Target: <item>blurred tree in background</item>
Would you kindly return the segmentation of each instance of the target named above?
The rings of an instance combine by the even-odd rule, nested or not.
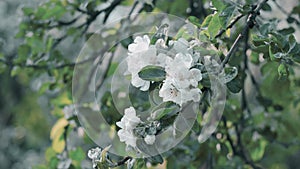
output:
[[[201,110],[191,133],[173,149],[161,155],[163,160],[159,157],[154,158],[136,159],[133,168],[168,168],[172,169],[187,168],[252,168],[291,169],[300,168],[300,131],[300,80],[299,76],[300,60],[299,30],[300,24],[300,3],[296,0],[281,1],[277,0],[166,0],[50,0],[46,1],[22,0],[5,0],[0,2],[0,75],[1,83],[0,96],[1,129],[0,146],[0,168],[30,168],[43,169],[54,168],[92,168],[92,163],[87,156],[88,149],[96,146],[85,133],[76,116],[72,99],[72,81],[76,58],[85,42],[103,25],[133,13],[144,14],[148,12],[162,12],[179,16],[199,29],[199,36],[193,38],[214,46],[221,61],[221,66],[236,67],[238,71],[234,79],[226,83],[227,89],[227,99],[222,117],[217,129],[207,141],[200,144],[196,136],[200,133],[205,106]],[[110,112],[117,111],[112,101],[112,93],[108,93],[102,99],[103,106],[101,110],[112,126],[122,118]],[[110,60],[104,74],[104,78],[110,78],[115,70],[115,60]],[[133,37],[126,39],[119,39],[117,47],[125,49],[133,42]],[[127,168],[123,164],[133,160],[115,156],[112,161],[119,161],[118,167]],[[112,28],[105,33],[118,35],[118,28]],[[127,17],[122,24],[130,28],[131,17]],[[190,38],[181,33],[181,37]]]

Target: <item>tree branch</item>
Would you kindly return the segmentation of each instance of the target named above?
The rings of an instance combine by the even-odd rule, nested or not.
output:
[[[224,29],[220,30],[216,36],[215,35],[215,39],[221,37],[222,34],[227,30],[233,27],[233,26],[245,15],[241,14],[235,18],[226,28],[227,29]]]
[[[124,165],[127,161],[132,159],[132,157],[128,156],[126,157],[122,160],[118,162],[117,162],[115,167],[119,166]]]
[[[241,33],[240,33],[230,49],[227,55],[226,55],[224,60],[222,61],[220,69],[223,69],[228,62],[231,56],[233,55],[242,39],[248,34],[249,30],[253,28],[255,26],[256,22],[255,20],[256,18],[260,13],[260,11],[263,6],[268,0],[264,0],[257,6],[253,6],[251,11],[249,12],[247,20],[246,25]]]
[[[130,20],[130,17],[138,4],[138,1],[135,1],[128,15],[127,19]]]

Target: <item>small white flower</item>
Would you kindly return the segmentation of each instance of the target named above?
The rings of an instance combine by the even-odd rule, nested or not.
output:
[[[157,48],[161,48],[164,49],[168,47],[166,45],[165,42],[166,44],[165,40],[161,39],[158,39],[155,44],[155,45]]]
[[[136,116],[136,112],[134,108],[132,107],[130,107],[126,109],[124,115],[121,120],[115,124],[121,128],[117,133],[119,137],[121,142],[126,142],[124,143],[128,146],[136,147],[136,138],[133,133],[133,129],[141,122],[140,118]]]
[[[101,148],[97,147],[96,148],[90,149],[88,152],[88,156],[92,161],[93,167],[94,169],[97,165],[97,163],[101,161],[101,155],[102,151]]]
[[[200,101],[201,90],[198,88],[184,88],[179,89],[175,87],[176,86],[171,83],[173,82],[166,80],[168,81],[165,81],[162,87],[159,92],[159,96],[162,97],[164,102],[171,101],[181,106],[185,103],[189,101],[193,101],[196,102]]]
[[[129,52],[134,53],[138,53],[143,51],[148,50],[150,42],[150,38],[146,35],[142,36],[144,37],[137,36],[134,41],[134,43],[129,45],[128,48]]]
[[[156,137],[155,139],[155,135],[146,135],[146,138],[145,136],[144,140],[146,143],[146,144],[150,145],[154,144]]]
[[[119,127],[126,130],[130,130],[134,129],[137,125],[138,124],[141,122],[140,118],[136,116],[136,112],[134,108],[132,107],[128,107],[130,108],[125,109],[125,111],[124,115],[121,120],[121,121],[116,123]]]
[[[64,107],[63,110],[64,115],[65,119],[68,119],[74,116],[75,116],[75,106],[73,105],[68,105]]]
[[[125,130],[121,129],[122,130],[119,130],[117,134],[118,134],[119,137],[121,142],[126,142],[124,143],[128,146],[130,146],[134,148],[136,147],[136,142],[137,138],[134,135],[132,131]]]
[[[90,149],[88,152],[88,157],[93,160],[98,161],[100,161],[101,155],[101,150],[102,152],[101,148],[97,147],[96,148]]]
[[[150,86],[150,82],[148,81],[146,81],[140,78],[138,74],[139,73],[132,73],[131,80],[131,84],[136,87],[140,88],[140,90],[145,91],[147,91],[148,90]]]
[[[171,101],[178,104],[178,105],[182,105],[181,96],[181,91],[178,90],[180,89],[175,88],[175,87],[172,83],[172,81],[166,80],[165,81],[162,86],[159,92],[159,96],[162,97],[164,102]]]

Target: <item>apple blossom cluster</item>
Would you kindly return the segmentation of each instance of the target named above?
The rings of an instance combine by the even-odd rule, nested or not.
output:
[[[181,38],[176,41],[175,40],[169,41],[167,46],[164,39],[158,39],[154,44],[150,44],[150,40],[149,36],[145,35],[143,37],[139,36],[136,37],[133,43],[128,46],[128,56],[126,60],[127,62],[128,71],[131,76],[131,84],[136,87],[143,91],[149,90],[150,85],[151,81],[144,80],[139,76],[139,72],[146,66],[158,66],[164,68],[166,76],[162,83],[162,87],[160,88],[159,95],[163,100],[164,102],[171,101],[181,106],[189,101],[193,101],[196,102],[200,101],[201,91],[198,87],[198,82],[202,80],[202,75],[200,70],[196,68],[192,68],[199,58],[199,54],[194,54],[193,51],[191,42],[186,41],[185,39]]]
[[[92,160],[93,166],[94,169],[97,165],[97,163],[101,161],[101,157],[102,149],[98,147],[91,149],[88,151],[88,157]]]
[[[171,40],[167,42],[166,39],[160,38],[153,42],[153,39],[150,39],[148,35],[138,36],[135,38],[133,43],[128,46],[128,57],[126,58],[127,66],[127,73],[131,75],[131,85],[143,91],[148,91],[153,81],[141,78],[139,73],[147,66],[161,67],[164,72],[164,77],[159,81],[160,85],[158,94],[162,99],[163,102],[173,102],[181,107],[186,103],[190,101],[196,102],[200,102],[201,91],[198,87],[198,83],[202,80],[202,72],[197,68],[195,66],[199,58],[199,54],[193,51],[193,47],[198,43],[194,41],[189,42],[183,38],[179,38],[178,40]],[[137,150],[137,138],[142,138],[146,144],[151,145],[155,143],[156,135],[160,129],[160,124],[156,121],[145,123],[137,116],[136,111],[133,107],[125,109],[124,115],[120,121],[115,124],[121,128],[117,133],[120,139],[120,141],[125,143],[127,147],[131,147]]]
[[[132,107],[130,107],[126,109],[124,115],[121,120],[122,121],[116,122],[117,126],[121,128],[117,133],[119,137],[121,142],[125,142],[125,144],[130,146],[132,147],[136,147],[136,139],[137,139],[134,134],[133,129],[141,122],[140,118],[136,116],[136,112],[134,108]]]
[[[125,109],[124,115],[121,120],[122,121],[117,122],[116,125],[121,128],[117,133],[119,137],[121,142],[125,142],[126,145],[132,147],[132,148],[136,148],[136,145],[137,137],[134,132],[134,130],[138,125],[143,123],[140,119],[136,114],[136,110],[132,107],[128,107],[130,108]],[[145,136],[144,140],[146,144],[150,145],[154,144],[155,140],[155,135],[152,134],[152,135],[149,134]]]

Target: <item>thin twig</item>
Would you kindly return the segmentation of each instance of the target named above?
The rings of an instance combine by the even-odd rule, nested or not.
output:
[[[118,162],[117,163],[115,167],[119,166],[124,165],[127,161],[132,159],[132,157],[128,156],[126,157],[122,160]]]
[[[282,6],[280,6],[276,0],[272,1],[274,2],[276,6],[280,11],[286,15],[288,16],[286,17],[293,19],[295,23],[299,26],[300,24],[300,22],[297,18],[293,17],[292,18],[292,13],[288,13]]]
[[[127,19],[130,20],[130,17],[138,4],[138,0],[137,2],[136,0],[132,7],[128,15]]]
[[[240,42],[248,32],[249,28],[250,27],[246,26],[242,33],[240,33],[230,49],[228,53],[225,57],[225,58],[222,62],[220,66],[221,69],[223,69],[228,62],[231,56],[236,50],[238,47]]]
[[[283,13],[287,15],[289,15],[289,13],[281,6],[280,6],[276,0],[273,0],[274,3],[279,10]]]
[[[245,36],[244,43],[244,52],[243,50],[244,56],[244,66],[243,70],[244,72],[249,71],[250,71],[248,65],[248,60],[247,53],[246,53],[249,47],[248,42],[249,37],[249,33],[248,32]],[[252,117],[252,114],[247,100],[245,88],[246,88],[245,84],[245,80],[247,79],[244,79],[242,94],[242,110],[246,109],[250,117]]]
[[[110,69],[111,63],[114,57],[114,53],[112,53],[110,57],[107,65],[108,65],[105,70],[104,73],[104,74],[97,84],[96,87],[96,91],[97,91],[101,88],[103,84],[105,79],[107,78],[109,69]]]
[[[241,14],[235,18],[226,28],[227,29],[224,29],[220,30],[216,36],[214,37],[217,38],[221,37],[221,35],[227,30],[232,28],[232,27],[245,15]]]
[[[222,70],[228,62],[230,58],[236,50],[240,42],[245,36],[247,34],[248,34],[249,29],[251,29],[255,26],[256,22],[255,20],[256,18],[260,13],[260,11],[263,6],[268,0],[263,0],[257,7],[255,6],[254,5],[253,9],[249,12],[247,21],[246,25],[241,33],[240,33],[230,49],[227,55],[226,55],[224,60],[222,61],[220,69]]]

